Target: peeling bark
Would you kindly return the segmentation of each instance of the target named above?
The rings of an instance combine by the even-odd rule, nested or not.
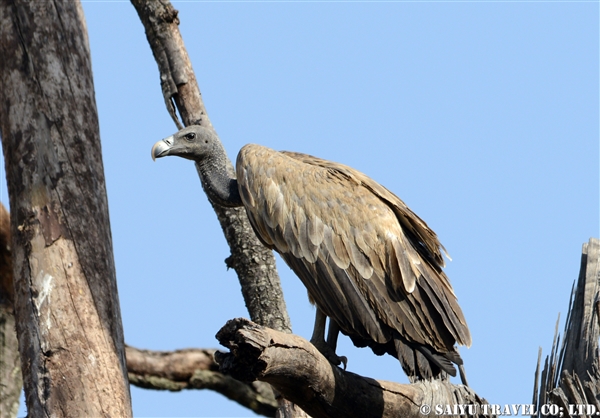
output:
[[[79,2],[19,2],[0,0],[0,125],[10,201],[13,262],[15,285],[15,311],[28,412],[32,416],[132,416],[124,353],[123,335],[117,291],[96,107],[87,34],[82,10]]]

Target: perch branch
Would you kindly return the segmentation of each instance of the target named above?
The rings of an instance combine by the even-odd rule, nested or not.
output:
[[[420,408],[424,405],[430,406],[479,405],[488,403],[464,385],[454,385],[447,381],[435,380],[409,384],[402,384],[363,377],[336,367],[327,361],[313,345],[301,337],[276,331],[256,324],[246,319],[239,318],[229,321],[217,334],[218,341],[229,349],[229,353],[216,352],[214,357],[224,373],[230,374],[238,380],[250,382],[257,380],[269,383],[287,399],[298,405],[313,417],[351,417],[380,418],[401,416],[409,418],[422,416]],[[477,416],[480,408],[474,407],[469,411],[454,416]],[[432,414],[444,416],[455,412],[438,414],[433,409]]]

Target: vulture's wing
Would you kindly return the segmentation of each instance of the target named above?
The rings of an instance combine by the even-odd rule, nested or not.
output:
[[[461,310],[447,278],[441,269],[443,265],[439,242],[434,232],[397,197],[381,185],[352,168],[303,154],[276,151],[257,145],[246,145],[239,153],[236,166],[239,189],[251,223],[260,239],[268,246],[278,251],[307,287],[309,294],[324,313],[334,319],[346,335],[385,345],[398,334],[409,342],[432,348],[440,353],[451,352],[455,342],[469,346],[471,338]]]

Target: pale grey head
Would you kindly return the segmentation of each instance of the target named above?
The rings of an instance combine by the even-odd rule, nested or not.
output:
[[[153,160],[167,156],[177,156],[194,161],[200,174],[203,185],[210,199],[215,202],[224,206],[242,206],[242,202],[239,194],[237,182],[233,174],[224,149],[216,133],[211,129],[196,125],[191,125],[164,139],[154,144],[151,153]]]
[[[221,154],[225,154],[223,148],[215,132],[211,129],[197,125],[193,125],[183,129],[172,135],[156,143],[152,148],[152,156],[153,160],[166,156],[177,156],[199,162],[207,158],[213,158]]]

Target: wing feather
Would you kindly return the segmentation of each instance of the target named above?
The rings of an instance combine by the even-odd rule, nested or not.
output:
[[[357,247],[356,241],[358,238],[358,232],[355,227],[350,227],[349,233],[342,240],[353,266],[358,272],[363,279],[369,279],[373,273],[373,269],[369,261],[363,252]]]
[[[326,249],[329,256],[333,261],[338,268],[344,269],[348,268],[350,264],[350,261],[348,256],[340,242],[339,238],[332,229],[328,226],[324,226],[324,238],[323,243]]]
[[[453,342],[469,345],[471,340],[468,328],[451,286],[443,271],[442,247],[435,233],[394,194],[365,175],[349,167],[303,154],[275,151],[255,145],[246,145],[239,153],[236,168],[240,193],[253,227],[263,242],[276,250],[303,282],[312,298],[320,309],[337,322],[343,332],[362,344],[370,345],[377,353],[387,351],[405,359],[415,367],[424,367],[425,355],[414,350],[410,344],[423,344],[440,353],[454,353]]]
[[[324,236],[324,227],[323,223],[319,217],[313,214],[312,216],[308,217],[306,221],[307,223],[307,231],[308,237],[313,245],[318,246],[323,242]]]
[[[401,240],[401,235],[399,240],[397,236],[390,240],[394,251],[392,253],[395,257],[395,261],[398,265],[400,269],[402,282],[404,289],[407,293],[412,293],[415,289],[417,277],[412,268],[405,244]]]

